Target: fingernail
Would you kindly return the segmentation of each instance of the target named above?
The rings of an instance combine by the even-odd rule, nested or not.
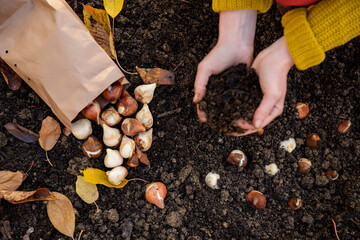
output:
[[[260,120],[255,120],[254,123],[255,128],[257,129],[261,128],[262,121]]]

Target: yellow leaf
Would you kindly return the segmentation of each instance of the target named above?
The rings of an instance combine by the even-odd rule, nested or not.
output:
[[[64,195],[60,193],[56,192],[52,192],[50,193],[56,197],[56,200],[48,201],[47,208],[48,217],[55,228],[60,232],[65,235],[73,238],[75,227],[75,214],[71,201]]]
[[[124,0],[104,0],[104,7],[107,13],[113,18],[114,18],[119,14],[123,7]]]
[[[76,187],[76,192],[81,199],[87,203],[90,204],[94,202],[98,199],[99,195],[96,184],[91,183],[86,181],[85,180],[83,176],[77,176]]]
[[[95,40],[105,51],[111,58],[115,59],[116,53],[114,44],[113,33],[112,33],[109,19],[108,15],[105,10],[97,9],[87,5],[83,5],[83,9],[84,21],[85,25],[88,29]]]
[[[128,180],[125,179],[120,185],[114,185],[109,182],[107,177],[106,172],[103,171],[99,169],[92,168],[88,168],[83,171],[85,181],[95,184],[101,184],[107,186],[107,187],[122,188],[128,183]]]

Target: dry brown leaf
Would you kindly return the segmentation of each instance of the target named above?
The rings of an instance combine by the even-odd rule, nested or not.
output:
[[[18,74],[11,68],[5,62],[1,57],[0,60],[0,71],[2,74],[4,78],[7,83],[8,87],[12,90],[18,90],[20,87],[22,83],[22,80]]]
[[[0,190],[2,190],[15,191],[22,183],[26,176],[23,171],[12,172],[10,171],[0,171]]]
[[[24,142],[28,143],[32,143],[37,141],[39,137],[39,135],[15,123],[8,123],[4,125],[4,126],[9,133],[18,139]]]
[[[40,136],[39,141],[41,147],[46,151],[48,151],[52,149],[58,140],[60,136],[61,132],[60,124],[53,118],[51,116],[47,116],[42,122],[42,126],[39,133]]]
[[[148,159],[147,154],[143,152],[137,147],[136,148],[136,153],[140,161],[141,162],[146,165],[150,165],[150,163]]]
[[[87,203],[90,204],[94,203],[98,198],[99,196],[99,192],[98,192],[96,184],[91,183],[86,181],[85,180],[83,176],[77,176],[76,187],[76,192],[81,199]]]
[[[108,15],[105,10],[101,9],[97,9],[92,7],[88,5],[83,5],[83,9],[84,21],[85,25],[88,29],[95,40],[106,52],[111,58],[116,59],[116,53],[114,45],[113,34],[112,32]]]
[[[150,84],[155,83],[158,85],[174,85],[175,83],[175,76],[173,72],[164,69],[158,68],[140,68],[136,67],[136,69],[142,79],[144,83]]]
[[[51,222],[56,229],[60,232],[65,235],[73,238],[75,227],[75,214],[74,209],[70,200],[64,195],[60,193],[56,192],[51,192],[51,194],[55,196],[57,200],[51,201],[49,201],[47,205],[47,210],[48,216]]]
[[[8,201],[14,204],[16,204],[34,201],[54,200],[56,197],[50,193],[49,189],[45,188],[40,188],[34,191],[16,191],[0,190],[0,199],[3,198]]]

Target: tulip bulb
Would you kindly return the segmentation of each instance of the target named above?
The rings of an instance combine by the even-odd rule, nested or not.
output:
[[[163,209],[165,205],[164,204],[164,200],[166,196],[167,192],[166,186],[163,183],[159,182],[154,182],[147,185],[145,193],[146,200],[150,203],[155,205],[160,208]]]
[[[78,139],[81,140],[85,139],[91,135],[92,133],[92,126],[90,120],[83,118],[71,124],[71,131],[74,136]]]
[[[134,140],[139,149],[144,152],[148,150],[151,146],[152,142],[152,136],[153,130],[152,128],[145,132],[140,132],[139,134],[135,135]]]
[[[133,136],[140,132],[142,132],[146,131],[146,129],[139,121],[134,118],[125,118],[121,125],[121,128],[124,134],[128,136]]]
[[[239,167],[245,167],[247,163],[247,158],[245,154],[240,150],[233,150],[229,155],[227,159],[227,163],[228,162],[231,164],[235,165]]]
[[[125,90],[124,90],[122,94],[122,95],[118,101],[116,106],[119,113],[124,116],[128,116],[132,115],[136,112],[138,108],[138,104],[136,100]]]
[[[115,125],[119,123],[121,120],[122,119],[119,113],[115,109],[115,108],[111,106],[112,107],[110,107],[102,112],[101,117],[101,118],[106,124],[106,125],[110,126],[110,127]]]
[[[97,140],[92,137],[91,137],[86,141],[84,142],[82,148],[84,155],[90,158],[96,158],[100,156],[102,152],[103,146],[103,144]]]
[[[135,152],[135,143],[133,139],[129,138],[128,137],[124,135],[121,142],[120,147],[120,155],[124,158],[130,158]]]
[[[124,167],[123,166],[119,166],[114,168],[110,171],[107,171],[106,173],[108,177],[108,181],[112,184],[115,185],[119,185],[125,178],[128,174],[128,170]]]
[[[139,158],[137,154],[135,152],[128,160],[126,163],[127,165],[131,167],[135,167],[139,166]]]
[[[123,87],[119,81],[117,81],[115,82],[102,92],[102,96],[106,99],[112,104],[115,104],[116,102],[120,97],[122,93]]]
[[[275,163],[271,163],[271,164],[265,166],[265,172],[272,176],[274,175],[280,171],[278,167]]]
[[[208,184],[206,185],[213,189],[219,189],[221,188],[217,185],[218,183],[219,178],[220,180],[220,175],[216,173],[210,172],[206,175],[205,179],[205,183]]]
[[[153,124],[153,117],[148,106],[148,104],[144,104],[141,110],[136,114],[136,118],[140,123],[144,125],[147,130],[151,128]]]
[[[296,143],[294,138],[290,138],[287,140],[285,140],[280,143],[280,148],[282,148],[286,150],[287,152],[291,153],[296,147]]]
[[[110,127],[105,124],[102,124],[103,130],[103,141],[106,146],[110,147],[114,147],[118,145],[119,145],[122,136],[119,129]]]
[[[253,190],[254,191],[250,191],[252,192],[247,193],[247,198],[253,205],[254,206],[259,209],[264,209],[266,206],[266,198],[261,192]]]
[[[99,102],[96,100],[95,100],[82,110],[82,114],[87,118],[94,121],[98,124],[100,123],[100,118],[101,108]]]
[[[104,163],[105,167],[109,168],[113,168],[119,166],[123,164],[123,158],[121,156],[119,151],[118,150],[108,149],[107,148],[106,153],[107,153],[104,159]]]
[[[135,95],[135,99],[140,102],[144,104],[149,104],[153,98],[154,92],[156,87],[156,83],[152,83],[154,84],[146,84],[140,85],[137,87],[136,87],[134,91]]]

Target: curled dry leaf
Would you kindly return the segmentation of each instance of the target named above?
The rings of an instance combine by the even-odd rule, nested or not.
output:
[[[26,173],[25,175],[23,171],[12,172],[10,171],[0,171],[0,190],[5,190],[14,191],[21,185],[23,181],[26,177]]]
[[[84,21],[85,25],[88,29],[95,40],[105,51],[111,58],[116,59],[116,54],[114,44],[113,36],[108,15],[105,10],[97,9],[87,5],[83,5],[83,9]]]
[[[48,151],[52,149],[58,140],[59,136],[60,138],[61,130],[60,125],[55,119],[50,116],[47,116],[42,122],[42,126],[39,133],[40,136],[39,141],[41,147],[46,151]]]
[[[89,204],[91,204],[97,200],[99,196],[99,192],[98,192],[96,184],[91,183],[86,181],[85,180],[83,176],[77,176],[76,187],[76,192],[80,198],[84,201]]]
[[[14,191],[0,190],[0,199],[3,198],[9,202],[16,204],[34,201],[39,201],[52,200],[56,199],[56,197],[50,193],[50,190],[46,188],[39,188],[39,189],[32,191]]]
[[[60,193],[56,192],[52,192],[50,193],[56,197],[56,199],[48,202],[47,206],[47,210],[48,216],[51,222],[56,229],[60,232],[65,235],[73,238],[75,227],[75,212],[71,202],[66,196]]]
[[[175,77],[174,73],[164,69],[158,68],[140,68],[136,67],[136,69],[143,81],[143,82],[148,84],[155,83],[158,85],[175,85]]]
[[[111,184],[108,180],[108,176],[107,176],[106,172],[103,171],[99,169],[92,168],[88,168],[83,171],[84,176],[84,180],[90,183],[95,184],[101,184],[107,186],[107,187],[122,188],[128,183],[128,180],[127,179],[123,180],[121,184],[119,185],[115,185]]]
[[[150,163],[146,153],[142,152],[137,146],[136,148],[136,153],[140,161],[141,162],[146,165],[150,165]]]
[[[11,90],[18,90],[20,87],[22,83],[22,80],[20,76],[9,66],[7,64],[1,57],[0,60],[0,71],[2,74],[8,86]]]
[[[39,135],[19,125],[15,123],[8,123],[4,125],[4,126],[9,133],[18,139],[24,142],[28,143],[32,143],[37,141],[39,137]]]

